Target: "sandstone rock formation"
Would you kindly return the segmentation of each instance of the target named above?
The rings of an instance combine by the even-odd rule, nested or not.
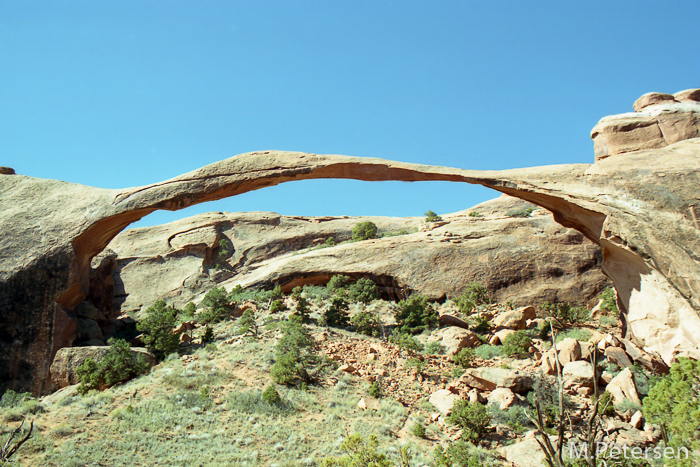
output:
[[[635,112],[606,117],[600,120],[591,133],[591,137],[594,141],[594,149],[596,161],[612,155],[626,153],[643,149],[661,148],[680,141],[700,137],[700,89],[691,89],[674,94],[648,93],[638,99],[633,106]]]
[[[604,287],[605,279],[599,270],[600,250],[580,233],[557,225],[546,210],[538,210],[533,217],[511,217],[507,213],[526,209],[530,204],[507,195],[459,213],[445,215],[439,226],[424,223],[422,218],[293,217],[269,213],[209,213],[160,226],[128,230],[118,235],[107,247],[107,256],[115,256],[116,309],[124,312],[139,311],[161,297],[181,307],[216,285],[270,288],[278,284],[287,292],[297,285],[324,284],[335,274],[370,277],[380,285],[383,297],[395,299],[415,291],[435,298],[459,296],[470,282],[477,282],[489,288],[495,299],[501,302],[512,301],[515,305],[544,302],[589,300]],[[383,234],[408,230],[413,233],[319,249],[329,237],[337,243],[349,240],[355,223],[367,220],[374,222]],[[467,212],[479,212],[482,217],[470,217]]]
[[[392,180],[416,181],[437,180],[480,184],[549,209],[558,223],[578,230],[603,249],[603,272],[612,279],[617,291],[618,304],[626,323],[624,333],[647,351],[658,352],[667,363],[679,354],[700,357],[700,260],[700,228],[698,217],[700,174],[700,138],[681,140],[699,134],[684,122],[697,122],[698,104],[689,103],[653,106],[648,112],[660,129],[668,124],[675,136],[660,139],[645,131],[631,132],[626,125],[610,125],[608,129],[595,131],[593,137],[620,132],[626,156],[599,158],[595,164],[576,164],[498,171],[474,171],[395,162],[379,159],[269,151],[243,154],[160,183],[121,190],[110,190],[19,175],[0,175],[0,218],[3,228],[0,234],[0,378],[5,387],[42,393],[46,388],[50,363],[57,349],[71,345],[76,327],[73,310],[89,294],[90,262],[122,229],[156,209],[173,210],[293,180],[320,178],[350,178],[369,181]],[[596,141],[597,149],[608,145],[605,138]]]

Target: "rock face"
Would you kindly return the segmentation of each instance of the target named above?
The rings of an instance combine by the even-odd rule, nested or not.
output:
[[[4,228],[0,231],[0,380],[3,387],[42,393],[47,388],[50,362],[58,349],[72,344],[77,326],[74,310],[90,293],[90,262],[121,230],[156,209],[175,210],[210,200],[214,200],[289,181],[318,178],[349,178],[369,181],[396,180],[412,181],[437,180],[479,184],[544,207],[565,227],[574,228],[601,247],[603,255],[602,271],[614,282],[626,336],[648,352],[656,352],[668,363],[680,354],[700,358],[700,260],[700,229],[697,207],[700,203],[700,141],[697,126],[698,105],[694,101],[651,106],[641,111],[627,125],[620,122],[630,116],[601,122],[593,133],[598,159],[595,164],[578,164],[498,171],[475,171],[387,161],[380,159],[270,151],[243,154],[154,185],[118,190],[110,190],[19,175],[0,175],[0,219]],[[618,139],[626,156],[601,158]],[[656,125],[663,138],[642,128]],[[635,131],[636,124],[648,118],[653,122]]]
[[[677,142],[700,136],[700,89],[690,89],[673,95],[660,93],[647,93],[633,104],[635,112],[602,118],[592,130],[591,137],[594,141],[594,149],[596,161],[609,156],[645,149],[661,148]]]
[[[444,220],[439,227],[424,223],[422,218],[291,217],[270,213],[210,213],[155,227],[128,230],[118,235],[107,247],[108,254],[117,256],[113,279],[116,289],[115,309],[124,312],[138,311],[162,297],[180,306],[197,299],[213,286],[222,285],[229,289],[237,285],[269,288],[279,284],[286,291],[303,284],[324,284],[335,274],[370,277],[379,285],[385,298],[402,298],[411,290],[434,298],[459,296],[470,282],[477,282],[486,286],[499,302],[511,301],[516,304],[588,300],[602,288],[605,280],[599,269],[600,250],[579,233],[556,224],[545,210],[536,211],[533,217],[509,217],[508,212],[521,211],[532,205],[506,195],[468,210],[480,212],[482,217],[470,217],[466,211],[443,216]],[[414,232],[409,234],[320,248],[329,237],[339,243],[350,239],[353,226],[361,221],[373,221],[381,233]]]

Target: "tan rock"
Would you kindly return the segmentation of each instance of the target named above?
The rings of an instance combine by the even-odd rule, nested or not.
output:
[[[647,107],[654,105],[662,104],[667,103],[674,103],[678,102],[673,95],[653,92],[654,93],[648,93],[640,97],[633,105],[635,112],[638,112]]]
[[[501,411],[502,410],[506,410],[511,407],[520,404],[521,402],[517,395],[507,388],[499,387],[490,392],[487,398],[488,404],[498,404]]]
[[[534,376],[518,370],[490,367],[475,368],[467,369],[459,381],[473,388],[489,391],[493,391],[498,387],[507,388],[518,393],[523,393],[532,389],[534,382]]]
[[[637,429],[643,429],[644,425],[644,417],[642,412],[638,410],[632,415],[632,416],[629,422],[631,426]]]
[[[354,373],[358,370],[355,367],[349,364],[344,364],[338,367],[338,371],[340,371],[348,373]]]
[[[530,306],[526,306],[515,310],[506,311],[501,313],[493,319],[492,323],[497,328],[503,328],[515,330],[519,330],[526,329],[528,320],[536,318],[536,313],[534,307]]]
[[[481,344],[481,342],[476,334],[468,330],[455,327],[450,327],[448,328],[440,329],[438,332],[438,336],[441,340],[441,344],[445,350],[446,355],[455,355],[462,349],[466,347],[472,348]]]
[[[516,332],[514,331],[516,330],[508,329],[501,329],[494,334],[494,336],[497,340],[494,342],[502,344],[508,336]],[[498,345],[496,344],[491,344],[494,345]]]
[[[360,399],[357,405],[357,407],[363,410],[371,410],[378,411],[380,407],[380,403],[378,399],[371,397],[367,396]]]
[[[687,89],[689,90],[679,91],[673,95],[674,99],[679,102],[700,102],[700,89]]]
[[[453,393],[446,389],[442,389],[434,392],[429,398],[429,402],[444,415],[449,415],[455,402],[461,398],[457,394]]]
[[[611,380],[606,389],[611,395],[615,404],[620,404],[626,399],[627,399],[636,404],[641,404],[632,372],[630,368],[626,368]]]
[[[564,385],[566,387],[571,387],[575,385],[592,387],[594,382],[594,371],[593,367],[589,362],[583,361],[574,361],[568,363],[563,366],[562,373]]]
[[[621,368],[625,368],[630,367],[633,365],[626,353],[622,348],[616,347],[608,347],[605,351],[605,356],[607,360],[617,365]]]
[[[570,338],[566,338],[560,342],[556,344],[556,350],[557,348],[560,363],[562,366],[568,363],[576,361],[581,359],[581,348],[580,344],[576,339]]]

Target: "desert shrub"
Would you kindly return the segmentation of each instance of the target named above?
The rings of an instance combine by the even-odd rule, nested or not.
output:
[[[429,355],[438,355],[443,353],[444,349],[440,341],[436,340],[437,341],[431,341],[427,343],[426,344],[424,350],[425,353]]]
[[[506,215],[509,217],[519,217],[521,218],[530,217],[531,213],[533,212],[534,208],[530,207],[526,208],[518,209],[508,211]]]
[[[286,310],[287,308],[283,301],[284,300],[278,299],[274,301],[273,301],[270,308],[270,312],[273,313],[277,313]]]
[[[453,300],[459,308],[462,313],[466,315],[471,312],[480,305],[491,303],[490,302],[488,291],[484,286],[475,282],[467,284],[465,292],[461,296],[454,300]]]
[[[490,404],[488,407],[492,422],[496,424],[501,424],[506,425],[519,434],[530,428],[535,428],[534,424],[528,419],[522,407],[514,406],[502,411],[498,405],[499,404]]]
[[[306,295],[308,299],[313,301],[320,302],[330,299],[334,294],[331,290],[324,286],[308,285],[308,284],[303,286],[303,291]]]
[[[370,435],[366,441],[360,434],[355,433],[347,437],[340,446],[340,450],[346,454],[340,457],[325,459],[321,464],[322,467],[391,467],[392,463],[388,460],[386,456],[377,452],[378,445],[378,441],[375,435]]]
[[[335,293],[344,288],[350,283],[350,277],[343,275],[334,275],[328,282],[325,287],[334,293]]]
[[[599,397],[598,402],[598,414],[606,416],[611,416],[615,414],[615,409],[613,404],[612,395],[608,391],[604,391]]]
[[[335,240],[331,237],[329,237],[325,240],[324,245],[327,247],[331,247],[336,245],[336,244]]]
[[[453,356],[453,363],[460,366],[464,368],[471,368],[476,355],[475,349],[464,347],[466,348],[461,349],[457,354]]]
[[[26,401],[33,399],[32,395],[28,392],[22,393],[11,390],[7,390],[0,399],[0,408],[12,408],[16,407],[20,405]]]
[[[545,303],[540,306],[542,310],[561,322],[571,324],[578,324],[589,318],[589,312],[584,307],[578,306],[574,306],[565,302],[559,303]]]
[[[534,406],[534,398],[537,396],[544,421],[547,426],[552,426],[559,417],[559,400],[558,385],[551,380],[544,378],[536,378],[532,391],[527,394],[527,401]],[[568,412],[573,410],[573,405],[569,396],[564,392],[563,399],[564,412]]]
[[[532,343],[530,336],[523,330],[519,330],[510,334],[504,339],[503,346],[504,355],[514,357],[528,355],[528,350]]]
[[[376,312],[369,310],[365,310],[352,317],[350,321],[353,326],[356,326],[356,332],[370,336],[378,337],[381,333],[383,324],[380,317]]]
[[[476,356],[484,360],[489,360],[495,357],[503,355],[503,346],[487,345],[481,345],[474,350]]]
[[[371,279],[362,277],[354,283],[347,286],[347,293],[348,299],[352,302],[358,302],[367,304],[380,297],[379,296],[376,285]]]
[[[648,421],[664,426],[669,438],[669,445],[673,447],[687,447],[690,451],[700,449],[700,388],[700,361],[695,361],[685,357],[680,357],[671,367],[669,374],[661,378],[649,392],[648,396],[644,400],[644,413]]]
[[[345,326],[349,324],[349,316],[348,314],[349,306],[346,300],[341,296],[336,296],[332,298],[330,306],[324,311],[323,320],[327,326]]]
[[[473,445],[461,440],[450,444],[446,450],[439,446],[434,450],[433,457],[436,467],[483,467],[491,465],[496,465],[493,458],[487,454],[481,452]]]
[[[454,404],[451,414],[447,418],[448,422],[460,426],[463,430],[463,438],[471,440],[476,440],[481,436],[486,433],[488,427],[491,422],[491,418],[485,406],[477,402],[473,403],[465,400],[457,400]]]
[[[309,304],[306,298],[302,296],[303,289],[297,285],[292,291],[291,297],[296,303],[294,315],[301,318],[302,322],[307,322],[308,320],[310,310],[309,308]]]
[[[401,301],[398,305],[398,309],[394,315],[400,332],[403,333],[417,334],[431,328],[435,328],[440,320],[437,312],[432,305],[428,303],[428,298],[418,294],[412,296],[407,300]]]
[[[382,394],[381,389],[377,382],[375,380],[370,387],[369,390],[370,397],[371,396],[375,398],[380,398]]]
[[[430,210],[423,214],[427,217],[425,217],[425,222],[438,222],[443,220],[441,217],[431,210]]]
[[[607,313],[615,317],[619,316],[619,310],[617,306],[616,298],[615,293],[615,289],[611,287],[607,287],[599,296],[599,299],[602,300],[601,309]]]
[[[260,391],[235,391],[230,393],[227,398],[228,409],[234,411],[249,414],[259,414],[282,415],[290,414],[294,412],[294,407],[280,397],[279,402],[273,404],[264,400]]]
[[[373,222],[369,221],[364,221],[366,222],[361,222],[355,225],[352,231],[352,241],[360,241],[364,240],[377,238],[377,226]]]
[[[319,360],[313,351],[313,341],[302,321],[299,317],[293,316],[282,324],[282,337],[275,346],[276,360],[270,371],[274,381],[279,384],[291,385],[298,379],[307,384],[313,381],[309,371]]]
[[[253,310],[251,308],[247,308],[242,314],[238,321],[237,333],[241,335],[249,334],[253,336],[258,336],[258,329],[255,318]]]
[[[489,319],[485,316],[481,316],[477,315],[469,318],[468,322],[470,325],[470,330],[476,333],[481,334],[485,333],[490,327],[490,323]]]
[[[426,434],[426,430],[424,425],[418,422],[416,422],[413,426],[411,430],[412,434],[418,438],[422,439],[425,438]]]
[[[214,333],[213,328],[207,325],[205,328],[204,332],[201,337],[202,344],[203,343],[210,343],[213,341],[214,337]]]
[[[196,309],[196,305],[192,302],[188,302],[180,314],[179,319],[180,317],[180,321],[187,321],[191,320],[195,318]]]
[[[129,345],[126,341],[109,339],[110,349],[98,363],[91,357],[85,360],[76,370],[76,374],[80,380],[79,393],[84,394],[93,389],[99,389],[109,387],[147,372],[149,367],[148,363],[143,355],[132,353]]]
[[[579,341],[585,341],[591,338],[591,332],[586,329],[574,328],[564,332],[557,334],[556,339],[557,343],[562,341],[567,338],[572,338]]]
[[[280,396],[276,389],[273,385],[269,385],[263,392],[261,397],[264,402],[270,405],[276,405],[274,406],[280,405],[282,401]]]
[[[224,288],[213,288],[206,294],[200,305],[203,309],[198,316],[198,320],[203,324],[217,323],[230,316],[234,309],[235,303],[230,300]]]
[[[551,321],[544,321],[538,326],[537,331],[537,337],[544,341],[548,341],[550,337],[552,330],[552,326]]]
[[[478,218],[479,217],[483,217],[483,215],[476,211],[472,211],[468,213],[469,217],[474,217]]]
[[[172,333],[173,329],[176,324],[179,310],[166,304],[163,300],[159,300],[146,310],[146,317],[137,323],[137,329],[144,334],[142,340],[145,346],[160,359],[177,350],[179,343],[179,336]]]
[[[423,347],[411,334],[399,332],[394,331],[389,338],[389,341],[403,350],[410,352],[419,352],[423,350]]]

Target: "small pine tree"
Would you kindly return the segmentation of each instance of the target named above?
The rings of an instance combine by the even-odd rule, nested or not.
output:
[[[301,287],[298,286],[293,289],[292,294],[292,298],[296,301],[295,314],[302,319],[302,322],[307,322],[308,320],[310,310],[308,301],[301,295],[303,290]]]
[[[350,321],[352,325],[356,326],[355,331],[361,334],[377,337],[380,336],[383,324],[380,317],[376,312],[369,310],[365,310],[352,317]]]
[[[481,436],[486,433],[486,430],[491,422],[491,418],[489,413],[485,406],[477,402],[473,403],[465,400],[457,400],[454,405],[451,414],[447,417],[448,422],[460,426],[463,430],[463,437],[472,440],[476,440]]]
[[[275,346],[276,360],[270,371],[272,378],[276,383],[288,385],[292,384],[298,379],[307,384],[311,382],[312,378],[309,373],[309,369],[316,364],[319,360],[313,351],[313,340],[309,334],[300,317],[293,316],[282,325],[282,337]]]
[[[273,313],[277,313],[286,310],[287,308],[282,299],[277,299],[272,302],[272,303],[270,307],[270,312]]]
[[[262,394],[262,401],[270,405],[277,406],[281,404],[282,400],[274,385],[269,385]]]
[[[526,355],[528,354],[528,350],[532,343],[530,336],[523,330],[519,330],[510,334],[504,339],[503,346],[503,350],[506,356],[516,357]]]
[[[358,302],[368,304],[379,297],[376,284],[371,279],[363,277],[347,287],[347,291],[348,299],[352,302]]]
[[[137,323],[137,329],[144,334],[142,340],[145,346],[160,359],[176,351],[179,345],[179,336],[173,333],[179,311],[175,308],[167,305],[163,300],[159,300],[146,310],[146,317],[141,321]]]
[[[90,390],[110,387],[116,384],[130,379],[148,371],[149,366],[144,356],[132,353],[129,345],[126,341],[119,339],[109,339],[110,348],[103,358],[98,362],[91,357],[87,359],[76,369],[76,373],[80,380],[79,393],[84,394]]]
[[[243,313],[239,319],[237,332],[241,335],[249,334],[253,336],[258,336],[258,330],[253,310],[251,308],[247,308]]]
[[[327,326],[347,326],[349,323],[349,316],[348,314],[349,306],[346,300],[341,296],[336,295],[332,298],[331,303],[327,310],[324,313],[324,320]]]
[[[488,291],[484,286],[475,282],[472,282],[467,285],[463,294],[455,300],[454,300],[462,313],[466,315],[473,311],[477,306],[490,303]]]
[[[398,327],[400,333],[419,334],[427,329],[436,328],[439,320],[439,315],[432,305],[428,303],[428,298],[417,294],[412,296],[407,300],[399,302],[397,311],[395,317]]]
[[[430,210],[423,214],[426,216],[425,221],[426,222],[438,222],[443,220],[441,217],[431,210]]]
[[[228,317],[234,310],[236,303],[231,301],[228,295],[223,287],[219,288],[213,288],[207,293],[201,303],[201,305],[204,309],[199,315],[199,321],[204,324],[216,323]],[[235,296],[236,288],[231,296]]]

